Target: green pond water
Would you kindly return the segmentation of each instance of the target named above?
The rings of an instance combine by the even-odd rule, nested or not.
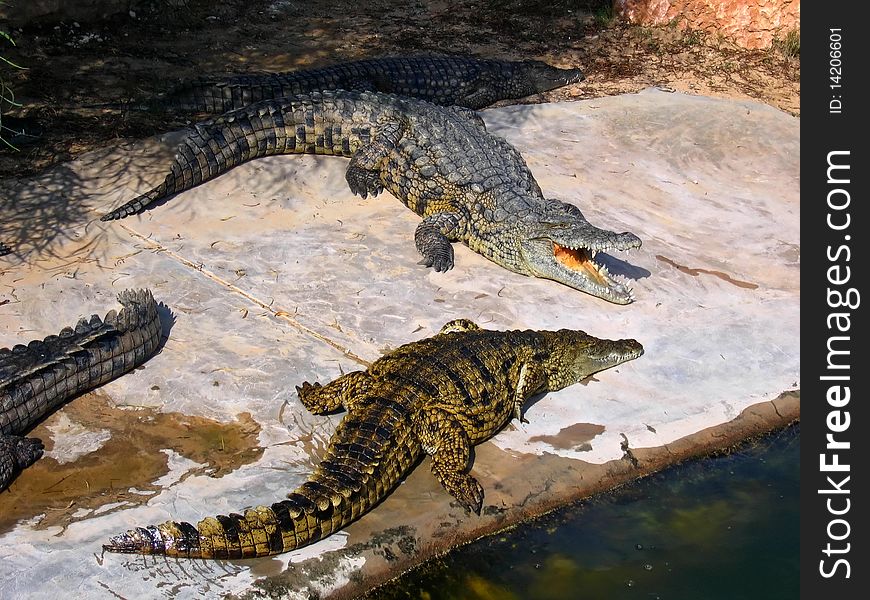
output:
[[[417,599],[519,600],[630,599],[692,600],[791,599],[799,598],[799,426],[793,426],[763,439],[743,445],[730,454],[685,463],[626,486],[614,492],[552,513],[538,520],[463,547],[368,594],[366,600]]]

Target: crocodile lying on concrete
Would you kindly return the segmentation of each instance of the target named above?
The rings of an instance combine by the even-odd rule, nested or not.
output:
[[[255,102],[324,90],[376,91],[414,97],[442,105],[456,105],[479,109],[501,100],[516,99],[582,81],[585,77],[580,69],[561,69],[537,60],[513,61],[437,55],[433,56],[387,57],[346,62],[326,67],[279,73],[202,77],[178,87],[139,106],[132,104],[129,108],[156,109],[178,112],[219,114],[244,107]]]
[[[31,465],[42,456],[43,446],[39,439],[20,437],[37,423],[73,397],[123,375],[145,361],[155,352],[160,339],[161,327],[155,300],[149,290],[125,290],[117,298],[124,308],[119,312],[112,310],[101,320],[97,315],[79,321],[74,329],[67,327],[55,335],[23,345],[0,349],[0,491],[6,488],[19,471]]]
[[[337,90],[264,101],[196,125],[178,149],[169,173],[161,184],[102,217],[105,222],[136,213],[153,202],[194,187],[250,159],[276,154],[309,153],[351,157],[346,175],[351,191],[364,197],[386,189],[423,218],[415,233],[416,248],[423,254],[422,263],[442,272],[454,267],[452,242],[460,241],[501,266],[521,274],[551,279],[614,303],[627,304],[634,300],[630,288],[611,277],[606,268],[593,261],[597,252],[612,249],[625,250],[642,245],[634,233],[616,233],[591,226],[576,206],[545,197],[520,153],[504,139],[490,134],[475,111],[458,107],[442,108],[426,102],[393,95]]]
[[[281,501],[235,513],[202,519],[198,524],[171,521],[155,526],[135,528],[112,538],[103,548],[112,552],[155,554],[192,558],[236,559],[280,554],[318,541],[348,525],[384,499],[426,454],[432,458],[432,472],[448,492],[466,509],[480,515],[484,489],[469,472],[472,447],[492,437],[514,417],[522,419],[522,403],[532,395],[564,388],[592,374],[640,356],[644,349],[636,340],[600,340],[581,331],[487,331],[464,319],[447,323],[438,335],[402,346],[373,363],[367,370],[348,373],[323,386],[306,382],[296,390],[303,405],[314,414],[325,414],[343,407],[348,411],[331,439],[324,459],[307,481]]]

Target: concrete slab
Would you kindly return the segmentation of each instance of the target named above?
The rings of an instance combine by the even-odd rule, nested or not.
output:
[[[343,159],[289,156],[255,160],[136,217],[105,224],[98,215],[161,180],[176,133],[96,152],[33,179],[0,182],[0,238],[17,249],[17,255],[0,258],[0,347],[48,335],[85,314],[107,312],[121,288],[148,286],[173,315],[164,349],[138,370],[71,403],[32,433],[45,441],[50,452],[0,496],[0,597],[50,598],[73,588],[86,597],[194,598],[223,595],[307,598],[310,592],[346,598],[447,547],[697,453],[716,449],[799,416],[799,395],[780,395],[799,388],[799,120],[764,105],[649,91],[575,103],[506,107],[482,112],[490,130],[519,147],[546,194],[574,203],[599,227],[636,232],[645,243],[640,251],[609,259],[609,268],[634,280],[636,303],[619,307],[556,284],[511,273],[458,245],[455,269],[442,275],[418,266],[412,231],[420,219],[388,194],[360,201],[345,187]],[[302,550],[263,560],[196,562],[100,554],[100,544],[114,533],[172,518],[190,521],[280,499],[313,469],[340,417],[311,417],[295,399],[294,385],[306,380],[324,382],[375,359],[385,350],[435,333],[445,321],[464,316],[492,329],[577,327],[600,337],[634,337],[645,345],[644,357],[539,400],[526,411],[530,424],[510,427],[477,449],[474,471],[486,490],[483,516],[468,516],[442,491],[423,463],[383,504],[341,533]]]

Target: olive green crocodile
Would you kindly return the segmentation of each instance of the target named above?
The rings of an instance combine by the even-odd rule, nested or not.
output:
[[[485,331],[466,319],[447,323],[438,335],[401,346],[373,363],[367,370],[348,373],[324,386],[306,383],[297,389],[301,403],[316,415],[344,408],[348,411],[332,437],[324,458],[309,479],[280,502],[201,520],[197,525],[172,521],[154,526],[136,528],[112,538],[103,548],[114,552],[168,555],[178,557],[228,559],[273,555],[306,546],[341,529],[380,503],[426,454],[432,457],[432,471],[443,487],[468,510],[480,514],[484,489],[470,473],[471,448],[496,434],[514,417],[522,419],[522,403],[532,395],[569,386],[592,374],[640,356],[644,349],[636,340],[600,340],[581,331]]]
[[[220,175],[246,161],[269,155],[308,153],[351,157],[346,176],[351,191],[363,197],[387,190],[423,218],[414,235],[415,245],[423,256],[422,263],[442,272],[454,267],[452,242],[460,241],[497,264],[524,275],[551,279],[614,303],[627,304],[634,300],[630,287],[612,276],[596,258],[598,251],[634,249],[642,245],[639,237],[629,232],[618,233],[592,226],[574,204],[546,198],[520,153],[504,139],[487,132],[481,118],[472,110],[455,106],[446,108],[406,97],[368,92],[324,91],[277,100],[266,100],[196,125],[180,146],[163,182],[103,216],[104,221],[123,218]]]

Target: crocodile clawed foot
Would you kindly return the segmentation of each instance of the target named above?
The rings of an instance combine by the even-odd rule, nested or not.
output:
[[[382,192],[384,188],[380,180],[380,173],[374,170],[364,169],[359,167],[351,166],[346,170],[346,179],[352,193],[367,199],[369,194],[376,196]]]
[[[454,267],[454,259],[452,246],[448,245],[433,250],[425,255],[418,263],[427,267],[431,267],[438,272],[446,272]]]
[[[322,387],[322,386],[318,381],[312,384],[307,381],[304,381],[301,386],[296,386],[297,393],[301,396],[307,393]]]
[[[481,485],[474,477],[469,474],[458,474],[448,482],[445,482],[445,487],[450,494],[467,510],[478,515],[482,514],[481,513],[484,495],[484,491]]]
[[[316,382],[312,384],[306,381],[300,386],[296,386],[297,395],[301,403],[310,411],[316,413],[320,408],[320,404],[318,401],[318,392],[322,389],[322,385]]]
[[[523,424],[529,423],[528,418],[527,420],[523,414],[522,409],[523,404],[522,400],[518,400],[514,405],[514,411],[513,416],[517,419]]]

